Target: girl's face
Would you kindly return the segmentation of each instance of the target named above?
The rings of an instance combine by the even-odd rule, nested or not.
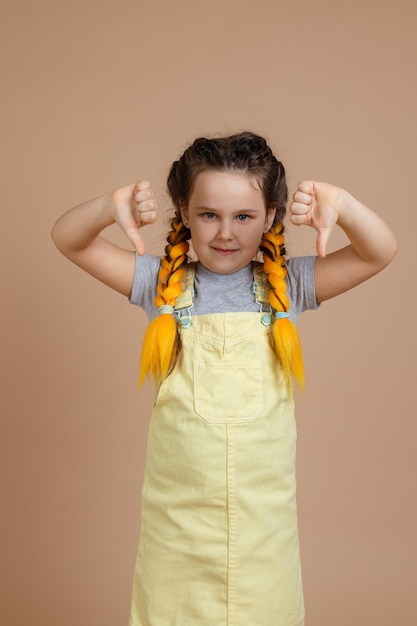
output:
[[[253,259],[258,249],[264,232],[268,231],[272,224],[275,214],[275,209],[267,210],[263,194],[255,179],[239,173],[228,171],[204,170],[196,176],[193,189],[187,204],[181,208],[183,221],[190,228],[193,247],[202,265],[211,271],[222,274],[233,273],[247,266]]]

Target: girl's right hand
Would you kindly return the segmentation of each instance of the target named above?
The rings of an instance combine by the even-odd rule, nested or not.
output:
[[[112,192],[111,199],[112,203],[111,210],[114,219],[123,231],[129,240],[133,245],[137,253],[142,256],[145,251],[144,243],[137,230],[142,227],[155,222],[157,218],[157,207],[155,197],[148,181],[144,180],[118,189]]]

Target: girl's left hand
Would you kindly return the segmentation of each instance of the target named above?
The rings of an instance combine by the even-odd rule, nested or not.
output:
[[[302,225],[308,225],[314,228],[318,232],[317,237],[316,246],[318,256],[322,258],[326,257],[326,249],[328,240],[333,229],[339,218],[341,207],[341,197],[343,190],[330,184],[313,181],[303,181],[298,186],[297,190],[293,196],[293,200],[290,206],[290,219],[291,223],[297,226]]]

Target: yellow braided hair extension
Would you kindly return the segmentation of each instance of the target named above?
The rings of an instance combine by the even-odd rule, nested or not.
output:
[[[187,263],[187,255],[189,248],[188,240],[190,233],[183,223],[178,209],[172,221],[172,229],[168,236],[168,241],[165,251],[165,256],[161,259],[158,277],[157,293],[154,302],[160,313],[148,326],[144,339],[142,351],[139,379],[139,387],[148,374],[157,385],[168,375],[176,361],[178,355],[179,345],[176,320],[173,313],[177,297],[182,293],[181,280],[184,274],[183,266]]]
[[[264,256],[264,270],[271,288],[269,298],[270,304],[277,314],[274,322],[273,333],[276,354],[281,363],[284,374],[291,388],[291,373],[301,389],[304,384],[304,371],[300,338],[296,327],[285,314],[289,311],[290,304],[286,291],[286,281],[287,271],[285,263],[284,234],[284,228],[282,224],[278,224],[265,233],[261,245],[261,249]],[[280,317],[280,313],[285,315]]]

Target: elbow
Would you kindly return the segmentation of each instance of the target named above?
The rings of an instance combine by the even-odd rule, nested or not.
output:
[[[378,271],[382,270],[390,264],[398,253],[398,244],[396,239],[393,236],[388,246],[386,246],[385,251],[380,263],[380,268]]]
[[[52,240],[56,247],[59,249],[59,246],[57,234],[57,224],[55,223],[52,228],[50,234]]]
[[[51,238],[54,244],[58,250],[62,252],[62,247],[59,232],[58,222],[56,222],[53,226],[50,233]]]
[[[55,223],[52,228],[50,234],[52,240],[55,245],[57,246],[56,237],[56,223]]]
[[[388,257],[388,260],[387,265],[394,259],[398,252],[398,243],[394,236],[392,239],[390,250]]]
[[[60,219],[58,219],[53,226],[50,233],[51,238],[55,246],[64,256],[68,257],[69,255],[68,244],[66,235],[65,231],[60,222]]]

